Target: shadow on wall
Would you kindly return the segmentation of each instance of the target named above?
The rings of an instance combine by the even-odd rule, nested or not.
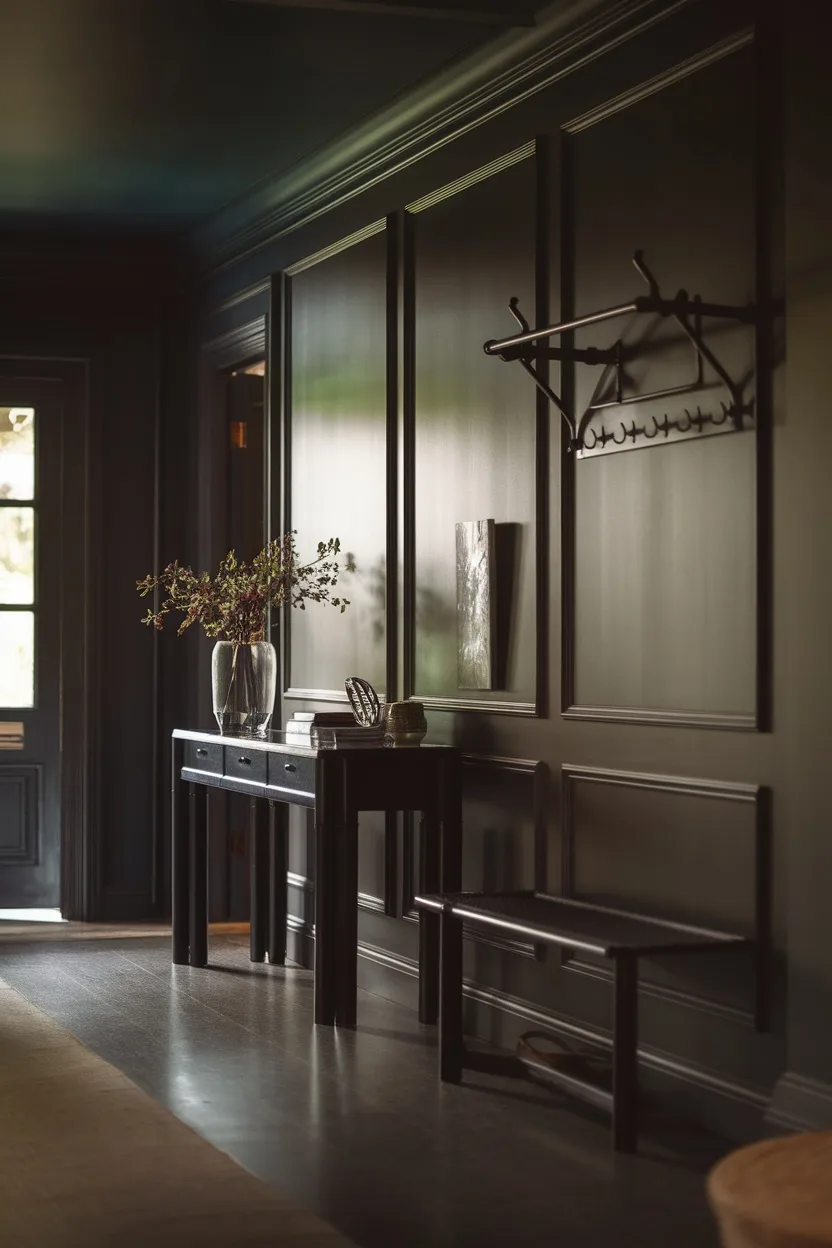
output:
[[[495,527],[495,555],[494,588],[496,607],[494,625],[494,690],[506,690],[509,686],[509,670],[518,609],[517,592],[523,526],[517,523],[497,523]],[[428,640],[457,633],[457,603],[449,596],[444,596],[435,589],[417,586],[415,596],[415,615],[419,630]],[[383,557],[365,569],[355,565],[351,573],[357,583],[364,587],[369,604],[370,624],[373,641],[381,645],[385,636],[387,577],[387,560]]]

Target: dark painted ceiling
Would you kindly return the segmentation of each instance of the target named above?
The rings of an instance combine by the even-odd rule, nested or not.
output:
[[[204,219],[259,180],[284,170],[423,78],[500,32],[486,21],[464,18],[436,20],[441,0],[419,0],[435,10],[420,17],[395,13],[377,0],[333,0],[335,7],[307,0],[0,0],[0,46],[3,56],[0,114],[0,225],[106,224],[184,229]],[[444,9],[472,8],[472,0],[450,0]],[[479,10],[502,8],[495,0],[482,0]],[[415,0],[398,0],[401,9]]]

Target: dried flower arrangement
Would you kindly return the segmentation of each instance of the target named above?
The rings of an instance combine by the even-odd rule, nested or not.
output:
[[[170,564],[157,576],[150,575],[137,583],[137,590],[142,598],[159,589],[166,594],[155,612],[150,608],[141,622],[162,630],[165,616],[171,611],[181,613],[183,618],[178,630],[179,636],[193,624],[200,624],[208,637],[230,641],[238,645],[252,645],[264,639],[268,610],[286,605],[305,609],[306,601],[329,603],[344,612],[350,601],[331,595],[342,569],[338,561],[341,548],[339,538],[317,543],[317,558],[306,564],[300,563],[296,548],[296,531],[292,531],[272,541],[249,562],[239,560],[233,550],[226,555],[214,577],[206,572],[198,574],[176,562]],[[346,553],[343,571],[354,571],[352,556]]]

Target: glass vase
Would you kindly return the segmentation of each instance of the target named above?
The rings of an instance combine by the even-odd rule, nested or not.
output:
[[[241,644],[229,641],[220,641],[215,644],[212,656],[212,685],[214,714],[221,732],[239,736],[260,737],[265,736],[273,713],[276,688],[277,660],[275,648],[271,643],[263,641],[250,644]]]

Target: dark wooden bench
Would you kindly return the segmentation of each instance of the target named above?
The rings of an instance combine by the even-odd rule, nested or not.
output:
[[[440,1041],[440,1076],[443,1081],[460,1082],[464,1065],[479,1065],[465,1049],[462,1030],[462,952],[463,924],[497,929],[501,933],[610,958],[614,973],[611,1087],[577,1077],[573,1070],[558,1071],[547,1067],[547,1076],[566,1090],[612,1113],[612,1146],[619,1151],[633,1151],[638,1133],[637,1022],[638,957],[723,952],[755,944],[747,937],[648,917],[565,898],[530,891],[508,893],[464,893],[418,896],[416,906],[440,914],[441,938]]]

